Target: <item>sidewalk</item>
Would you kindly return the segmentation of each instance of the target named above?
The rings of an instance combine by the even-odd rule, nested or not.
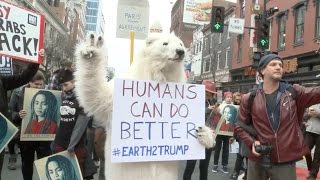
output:
[[[308,173],[307,165],[306,164],[306,160],[304,159],[302,160],[298,162],[297,161],[296,168],[297,180],[306,180],[306,178],[309,174]],[[320,180],[320,175],[318,172],[318,175],[317,180]]]

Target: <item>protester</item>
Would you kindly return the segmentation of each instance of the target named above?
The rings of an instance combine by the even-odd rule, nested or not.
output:
[[[261,58],[258,65],[258,71],[264,82],[256,89],[254,98],[251,107],[249,107],[249,98],[252,92],[246,94],[242,97],[238,119],[239,123],[236,126],[235,130],[240,140],[244,142],[248,148],[252,151],[249,156],[248,169],[248,180],[266,180],[270,178],[273,180],[279,180],[288,179],[292,180],[296,179],[296,173],[295,162],[310,152],[308,146],[304,143],[304,139],[300,127],[302,123],[302,118],[304,109],[314,104],[320,103],[320,87],[308,88],[298,85],[291,86],[286,82],[282,81],[283,69],[283,61],[277,54],[268,54]],[[241,124],[253,127],[257,135],[251,135]]]
[[[237,158],[236,158],[234,170],[230,177],[230,179],[235,180],[237,180],[240,173],[241,169],[245,169],[245,174],[243,178],[245,180],[247,176],[247,172],[246,167],[243,166],[247,164],[244,161],[245,157],[247,163],[248,150],[242,142],[242,141],[239,140],[236,133],[234,133],[234,137],[237,142],[238,142],[239,146],[239,151],[237,154]],[[239,92],[235,92],[234,94],[233,92],[233,104],[236,105],[240,105],[241,101],[241,95]]]
[[[214,103],[212,103],[213,96],[216,92],[215,85],[213,82],[206,80],[204,80],[202,84],[205,85],[205,106],[206,108],[205,113],[205,117],[206,121],[209,121],[209,117],[211,112],[214,107]],[[207,180],[208,172],[208,168],[211,155],[212,151],[212,148],[205,150],[205,159],[201,160],[200,161],[199,167],[200,173],[199,180]],[[197,160],[188,160],[186,164],[186,168],[185,168],[183,176],[183,180],[191,180],[191,177],[193,173],[194,169],[196,165]],[[208,123],[210,122],[205,122]]]
[[[305,135],[305,139],[308,145],[310,150],[314,148],[315,146],[313,160],[311,155],[312,154],[310,154],[306,156],[306,160],[309,171],[309,176],[306,178],[309,180],[315,180],[317,179],[317,175],[319,171],[320,163],[320,117],[319,119],[320,113],[320,104],[319,104],[311,106],[307,110],[307,115],[306,113],[307,118],[307,122],[305,123],[306,129]]]
[[[39,68],[39,64],[30,63],[23,72],[17,75],[9,76],[0,76],[0,111],[3,115],[9,119],[10,119],[10,115],[8,110],[8,106],[7,91],[12,90],[21,86],[29,82],[35,74]],[[0,154],[0,180],[1,180],[1,174],[3,163],[4,156],[4,152],[3,150]],[[44,55],[44,50],[42,49],[39,53],[40,57]]]
[[[228,168],[229,152],[229,148],[230,142],[228,141],[233,141],[233,138],[230,138],[230,136],[224,135],[217,135],[216,140],[216,145],[214,153],[214,162],[212,172],[217,173],[218,171],[218,165],[220,153],[220,152],[222,148],[222,162],[221,160],[222,167],[221,171],[226,174],[228,174],[229,173]],[[232,104],[233,94],[230,92],[225,92],[224,95],[224,102],[223,100],[222,104]],[[221,117],[220,110],[220,109],[221,108],[217,107],[214,112],[217,116],[218,114],[220,118]]]
[[[60,69],[56,70],[53,74],[51,78],[51,81],[49,85],[48,84],[48,89],[53,90],[62,90],[62,89],[59,83],[58,79],[58,75],[61,69],[62,70],[68,69],[72,71],[76,70],[75,69],[75,66],[73,62],[67,59],[63,59],[61,62],[60,67]]]
[[[75,83],[72,70],[66,69],[60,71],[58,77],[59,84],[61,84],[63,92],[62,97],[62,103],[60,107],[60,114],[61,118],[60,120],[60,124],[57,130],[55,138],[53,144],[53,149],[54,153],[61,152],[67,150],[72,156],[76,154],[83,177],[85,176],[84,172],[84,168],[87,154],[86,147],[86,134],[85,132],[90,118],[86,116],[83,111],[78,102],[74,91]]]
[[[32,180],[33,174],[33,165],[35,157],[34,157],[36,152],[37,160],[52,154],[50,147],[51,141],[24,141],[19,143],[21,154],[22,168],[22,172],[24,180]],[[12,95],[10,100],[9,107],[12,113],[12,122],[21,127],[22,120],[27,116],[27,111],[23,109],[24,97],[25,92],[25,88],[29,88],[44,89],[44,82],[45,78],[42,72],[38,71],[34,76],[29,83],[19,88],[15,89]],[[57,109],[55,109],[55,113],[57,113]],[[10,165],[10,157],[9,159],[9,167]]]

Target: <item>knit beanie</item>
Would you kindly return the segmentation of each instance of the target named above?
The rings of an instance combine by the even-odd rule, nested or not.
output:
[[[59,70],[59,72],[57,76],[58,78],[58,83],[60,84],[70,81],[74,79],[73,72],[71,70],[67,69],[63,69]]]
[[[280,60],[282,63],[282,60],[278,55],[274,54],[268,54],[264,56],[260,59],[258,66],[258,70],[259,72],[267,66],[270,61],[275,60]]]
[[[228,91],[229,92],[224,92],[224,99],[228,96],[229,96],[233,97],[233,93]]]

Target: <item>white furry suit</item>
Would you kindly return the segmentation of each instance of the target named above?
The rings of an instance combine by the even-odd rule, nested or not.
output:
[[[80,104],[88,114],[94,116],[95,123],[105,127],[107,131],[107,139],[105,149],[105,172],[107,180],[178,180],[177,161],[161,162],[118,163],[111,163],[111,155],[110,151],[111,141],[111,130],[112,110],[113,82],[107,83],[106,74],[103,58],[103,41],[102,37],[97,37],[93,34],[90,34],[86,41],[79,44],[76,50],[76,70],[75,74],[76,84],[76,91]],[[134,61],[127,74],[124,78],[142,80],[151,80],[161,82],[185,82],[185,78],[183,62],[185,49],[181,40],[174,35],[164,34],[156,34],[146,39],[146,45],[138,57]],[[212,147],[214,144],[214,139],[213,132],[207,127],[201,127],[197,134],[200,143],[207,147]]]

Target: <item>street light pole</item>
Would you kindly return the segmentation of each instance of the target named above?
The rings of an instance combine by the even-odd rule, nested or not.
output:
[[[263,22],[266,22],[267,18],[267,15],[265,14],[267,14],[266,10],[267,0],[264,0],[263,9]]]

